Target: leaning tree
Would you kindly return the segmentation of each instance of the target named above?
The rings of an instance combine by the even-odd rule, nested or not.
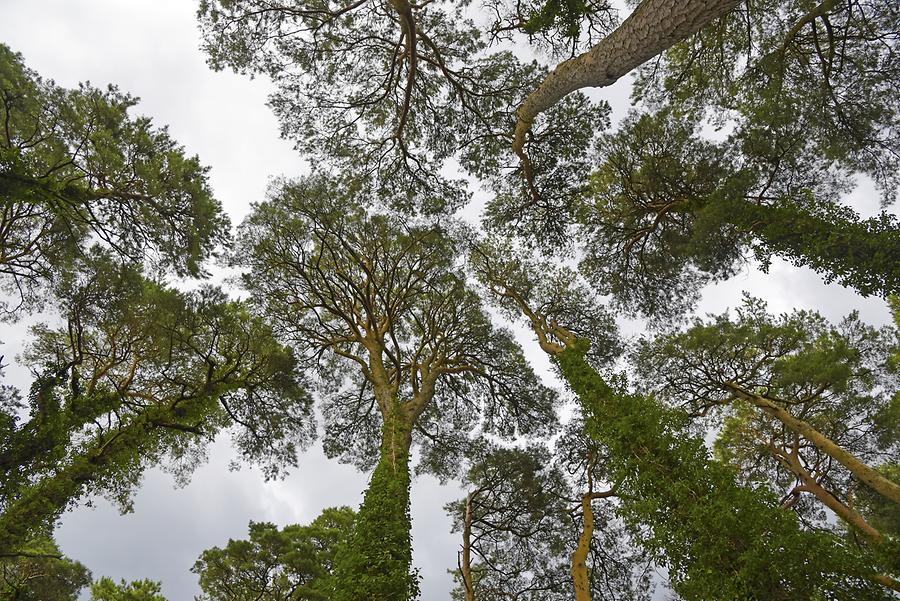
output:
[[[311,437],[311,399],[295,368],[294,354],[274,339],[271,329],[239,302],[228,301],[222,291],[208,287],[192,293],[178,292],[144,276],[137,269],[119,264],[99,251],[86,257],[56,288],[56,299],[65,323],[59,328],[37,325],[22,357],[37,375],[25,404],[15,397],[1,407],[3,435],[0,446],[0,553],[29,552],[31,538],[50,531],[60,515],[88,494],[102,494],[129,509],[131,495],[146,468],[161,463],[170,466],[176,475],[187,476],[203,455],[204,448],[218,432],[231,428],[236,445],[248,459],[257,461],[272,475],[295,461],[296,447],[302,447]]]
[[[642,342],[634,355],[642,390],[666,402],[684,407],[694,416],[705,416],[706,425],[717,425],[722,416],[729,416],[718,447],[730,463],[741,466],[748,479],[781,485],[785,504],[795,504],[804,493],[811,495],[874,543],[884,543],[883,535],[852,508],[855,489],[864,486],[900,507],[900,484],[884,476],[876,467],[892,462],[900,453],[896,408],[892,404],[899,385],[896,376],[885,368],[895,333],[866,326],[853,314],[834,326],[816,313],[798,311],[772,318],[762,301],[748,297],[733,318],[726,314],[695,320],[687,330],[670,332]],[[784,476],[794,480],[789,486]]]
[[[604,376],[589,359],[590,338],[567,328],[564,308],[571,297],[585,299],[577,305],[583,310],[591,296],[573,276],[565,287],[553,282],[559,271],[512,255],[506,246],[485,243],[474,246],[472,266],[489,295],[511,316],[522,315],[536,335],[541,348],[552,357],[566,383],[577,396],[585,416],[587,432],[608,450],[606,468],[622,502],[619,509],[626,522],[639,529],[641,546],[668,568],[674,590],[687,599],[760,597],[804,600],[817,594],[835,597],[886,599],[892,594],[885,589],[900,587],[891,574],[894,568],[869,549],[850,550],[831,534],[819,531],[803,531],[794,515],[780,507],[775,495],[740,485],[732,469],[712,459],[702,439],[694,433],[690,416],[685,411],[669,408],[653,397],[630,391],[624,378]]]

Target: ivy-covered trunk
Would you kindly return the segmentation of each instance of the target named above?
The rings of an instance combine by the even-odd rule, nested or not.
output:
[[[654,399],[613,389],[584,359],[586,349],[580,341],[556,356],[563,376],[583,404],[588,433],[610,449],[606,465],[613,481],[618,482],[623,514],[630,523],[648,528],[642,545],[667,564],[674,588],[684,599],[775,599],[792,600],[819,598],[890,599],[889,594],[874,582],[880,580],[876,560],[861,549],[858,554],[838,545],[828,534],[801,531],[794,514],[780,509],[774,496],[736,484],[732,471],[710,458],[701,438],[688,434],[688,419],[682,413],[668,409]]]
[[[411,568],[412,553],[411,546],[410,485],[409,453],[411,442],[411,425],[401,416],[386,418],[383,428],[380,457],[358,513],[353,532],[346,546],[338,552],[335,562],[335,593],[333,598],[337,601],[407,601],[418,597],[418,578]]]
[[[836,280],[846,286],[853,287],[864,296],[873,295],[886,296],[900,289],[900,231],[886,213],[862,221],[847,207],[822,205],[812,209],[785,200],[774,206],[764,206],[748,201],[741,200],[722,204],[720,210],[727,211],[727,219],[740,228],[751,233],[759,239],[765,250],[786,257],[796,265],[805,266],[825,275],[827,281]]]

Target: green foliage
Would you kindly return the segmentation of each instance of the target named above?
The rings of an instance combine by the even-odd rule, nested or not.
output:
[[[509,597],[523,600],[554,599],[569,599],[572,593],[567,550],[570,521],[566,513],[568,501],[564,491],[566,483],[560,470],[551,464],[550,455],[545,448],[537,446],[521,449],[487,448],[481,458],[473,463],[465,479],[468,497],[445,506],[454,521],[453,532],[462,532],[467,526],[469,530],[473,592],[477,600]],[[454,573],[459,585],[454,593],[454,599],[464,599],[461,576],[459,571]]]
[[[142,276],[138,270],[117,264],[101,252],[88,257],[58,286],[58,301],[65,309],[66,326],[55,330],[40,325],[23,357],[39,375],[29,397],[29,418],[21,424],[15,412],[4,417],[13,427],[0,444],[0,549],[7,550],[25,540],[33,530],[51,526],[61,512],[89,493],[103,493],[127,510],[131,494],[146,467],[165,462],[179,478],[186,478],[202,457],[206,443],[221,429],[232,428],[236,445],[248,459],[261,463],[269,476],[294,463],[297,448],[312,437],[311,400],[295,370],[294,355],[274,339],[270,328],[251,315],[242,303],[227,301],[222,291],[208,287],[192,293],[176,292]]]
[[[354,523],[355,513],[349,507],[327,509],[307,526],[291,525],[278,529],[274,524],[250,522],[248,540],[230,540],[224,548],[215,547],[204,551],[191,570],[199,576],[204,601],[228,601],[240,599],[259,599],[263,601],[324,601],[330,598],[332,588],[331,575],[338,550],[345,543]]]
[[[38,536],[20,551],[22,555],[0,556],[0,598],[12,601],[77,601],[81,590],[91,582],[91,573],[85,566],[62,555],[56,543],[46,536]]]
[[[383,599],[387,601],[404,601],[416,599],[419,595],[419,575],[412,567],[409,457],[405,452],[393,455],[384,449],[371,478],[350,537],[336,554],[334,569],[334,590],[331,598],[335,601],[368,601],[372,599]]]
[[[731,223],[754,236],[757,241],[754,250],[765,265],[773,254],[786,258],[798,266],[807,266],[821,274],[826,282],[838,281],[843,286],[852,287],[863,296],[874,294],[884,296],[900,289],[900,223],[894,215],[884,212],[875,217],[863,220],[850,208],[826,203],[813,206],[786,200],[772,206],[762,206],[750,203],[732,203],[726,210],[724,205],[718,210],[723,213],[727,211]]]
[[[875,466],[892,460],[900,452],[894,396],[900,384],[895,375],[885,370],[893,334],[864,325],[854,313],[835,326],[816,313],[799,311],[775,317],[768,314],[764,302],[748,297],[733,319],[727,314],[697,320],[685,331],[668,333],[641,344],[634,357],[644,390],[689,410],[692,414],[708,416],[706,425],[723,425],[717,418],[727,416],[715,448],[723,460],[740,469],[740,477],[751,485],[770,485],[806,520],[827,528],[821,507],[803,498],[800,470],[848,507],[861,486],[853,475],[826,452],[761,409],[737,401],[729,383],[767,397],[864,463]],[[800,461],[790,468],[791,456]]]
[[[582,494],[598,492],[603,468],[594,458],[595,444],[583,434],[582,422],[575,418],[558,441],[553,455],[541,444],[520,448],[499,448],[486,443],[464,479],[467,497],[444,506],[453,520],[453,531],[463,533],[463,546],[468,536],[474,599],[514,598],[524,600],[567,600],[573,597],[571,556],[583,531]],[[641,552],[634,547],[621,522],[615,516],[609,500],[593,502],[594,532],[586,560],[591,591],[595,599],[637,600],[649,598],[649,583]],[[465,599],[462,565],[464,551],[459,551],[460,569],[453,572],[458,585],[454,592],[454,599]]]
[[[732,174],[734,167],[716,146],[696,136],[696,123],[664,110],[654,115],[631,113],[615,134],[604,136],[598,144],[599,166],[591,178],[591,188],[577,214],[579,239],[584,243],[584,256],[579,268],[600,291],[611,293],[620,307],[650,315],[666,316],[681,312],[695,301],[701,284],[714,279],[723,279],[733,274],[748,241],[746,233],[720,217],[711,221],[704,213],[706,207],[721,204],[732,191],[742,195],[746,186],[741,176]]]
[[[452,476],[462,463],[469,433],[477,426],[483,432],[510,438],[516,435],[546,435],[555,426],[554,393],[541,385],[509,331],[495,326],[476,292],[467,285],[459,255],[464,248],[463,227],[449,218],[438,225],[421,225],[414,219],[386,213],[365,213],[373,191],[361,185],[317,175],[293,183],[283,182],[273,189],[270,201],[258,205],[240,230],[235,263],[246,270],[243,280],[259,313],[267,315],[279,336],[293,345],[304,368],[322,381],[326,453],[370,470],[378,460],[383,413],[395,402],[429,436],[412,440],[422,451],[421,468],[443,477]],[[377,376],[370,360],[385,366],[385,374]],[[426,392],[431,396],[416,409]]]
[[[94,241],[115,252],[119,260],[169,268],[179,275],[203,275],[202,262],[228,239],[228,220],[209,188],[206,169],[172,140],[165,129],[154,128],[149,118],[128,116],[138,100],[111,87],[104,91],[85,84],[68,91],[26,69],[19,54],[0,44],[0,122],[6,123],[0,138],[0,202],[3,208],[0,240],[2,275],[0,289],[21,299],[22,305],[5,311],[38,309],[41,290],[54,278],[72,268],[72,264]]]
[[[118,585],[109,577],[103,577],[91,585],[91,601],[167,601],[161,594],[160,583],[149,580],[133,581],[127,584],[123,579]]]
[[[586,250],[580,269],[600,290],[612,293],[620,306],[659,317],[681,312],[696,300],[700,285],[732,276],[753,253],[766,267],[774,254],[821,273],[828,283],[835,280],[864,294],[886,295],[900,287],[900,222],[886,212],[864,221],[852,210],[836,203],[839,193],[846,190],[846,182],[788,139],[779,141],[758,140],[751,149],[736,133],[718,145],[700,137],[700,123],[675,107],[666,107],[655,113],[631,114],[615,134],[604,136],[598,146],[600,163],[591,180],[591,189],[577,214],[578,232]]]
[[[570,334],[593,341],[587,355],[594,367],[606,368],[622,354],[623,348],[615,318],[599,297],[574,270],[536,257],[530,252],[516,247],[507,240],[494,236],[479,240],[472,240],[469,251],[469,265],[475,277],[509,320],[521,319],[523,304],[546,326],[563,325]],[[548,342],[560,345],[561,341],[549,327],[545,335]]]
[[[851,553],[827,533],[802,531],[792,513],[781,510],[769,494],[737,485],[732,470],[710,459],[702,440],[688,433],[689,418],[685,413],[667,408],[651,398],[608,385],[584,360],[585,343],[578,348],[566,350],[557,358],[563,376],[584,405],[588,432],[609,449],[607,468],[612,479],[619,483],[624,518],[636,528],[641,528],[642,545],[667,567],[675,590],[686,599],[888,599],[891,595],[867,579],[879,571],[866,554]]]
[[[833,165],[840,172],[868,173],[881,189],[885,203],[896,196],[900,113],[900,91],[896,84],[900,76],[900,61],[895,44],[900,25],[900,11],[892,0],[853,1],[769,0],[745,4],[668,51],[660,64],[645,67],[637,83],[638,94],[656,105],[670,102],[696,115],[711,114],[721,123],[730,122],[736,126],[733,137],[741,142],[742,152],[758,165],[768,164],[770,170],[785,170],[802,178],[805,170],[823,175]],[[788,155],[778,158],[788,148]]]

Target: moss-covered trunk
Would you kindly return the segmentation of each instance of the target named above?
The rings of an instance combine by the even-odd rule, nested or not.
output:
[[[411,427],[403,417],[385,418],[379,461],[374,471],[356,519],[354,530],[346,546],[338,552],[335,562],[335,592],[333,598],[337,601],[406,601],[418,597],[418,578],[411,568],[412,555],[411,540],[409,451],[411,443]]]

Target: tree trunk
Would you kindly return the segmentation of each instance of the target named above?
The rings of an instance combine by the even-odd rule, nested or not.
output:
[[[587,560],[594,529],[594,518],[591,501],[591,494],[584,494],[581,501],[583,516],[583,528],[576,548],[571,557],[571,573],[574,585],[575,601],[591,601],[590,584],[587,566]]]
[[[832,510],[836,515],[861,532],[873,542],[880,543],[883,539],[879,531],[874,528],[858,513],[839,500],[829,491],[820,485],[802,465],[797,456],[791,453],[779,452],[776,448],[773,452],[782,462],[800,481],[801,485],[797,490],[811,493],[821,502]]]
[[[471,540],[472,506],[473,500],[479,491],[474,491],[468,495],[466,499],[465,514],[463,528],[463,542],[460,566],[460,570],[464,588],[465,596],[465,601],[475,601],[474,586],[471,570]]]
[[[149,416],[142,416],[118,430],[96,441],[93,447],[84,454],[71,458],[68,463],[52,474],[23,489],[17,497],[9,502],[0,515],[0,552],[5,553],[13,551],[27,542],[35,532],[40,532],[46,525],[52,525],[71,503],[83,494],[86,486],[96,479],[102,479],[110,466],[114,466],[118,462],[126,462],[145,445],[148,432],[153,429]]]
[[[379,462],[374,471],[356,520],[353,531],[345,547],[338,552],[334,568],[336,588],[333,599],[340,601],[407,601],[418,597],[418,576],[412,572],[409,453],[411,442],[411,425],[401,416],[388,414],[384,421]]]
[[[750,402],[757,407],[778,420],[790,429],[812,443],[822,451],[843,465],[861,481],[886,498],[900,505],[900,486],[889,480],[845,450],[805,422],[795,417],[779,405],[767,398],[750,392],[733,383],[725,383],[726,387],[739,397]]]
[[[740,0],[644,0],[618,28],[588,51],[557,66],[524,101],[517,110],[517,121],[513,150],[521,156],[526,134],[538,114],[550,108],[566,95],[580,88],[609,86],[630,71],[682,40],[697,32],[707,24],[725,14],[738,5]]]

